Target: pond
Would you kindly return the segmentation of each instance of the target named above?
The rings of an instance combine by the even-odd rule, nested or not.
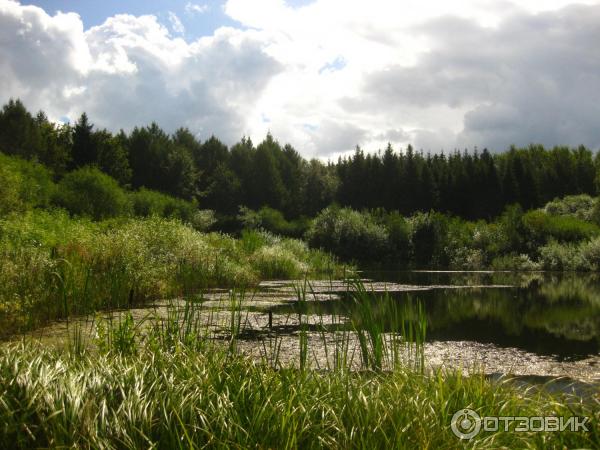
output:
[[[361,368],[359,329],[366,313],[377,325],[384,342],[407,322],[406,309],[398,305],[409,305],[420,314],[407,321],[426,323],[423,352],[427,366],[482,371],[489,375],[508,374],[523,376],[557,377],[596,382],[600,381],[600,275],[546,273],[397,271],[393,272],[363,272],[359,274],[370,298],[367,311],[353,300],[355,287],[352,281],[331,280],[307,281],[266,281],[255,290],[234,294],[227,290],[213,290],[196,297],[195,312],[212,339],[227,341],[234,332],[238,351],[272,361],[275,357],[278,365],[296,365],[303,350],[308,365],[318,369],[331,368],[340,362],[335,359],[341,348],[345,353],[344,363],[356,368]],[[132,310],[135,321],[151,323],[184,316],[190,302],[171,300]],[[64,322],[34,332],[33,336],[54,342],[69,333]],[[83,319],[91,336],[94,332],[96,319]],[[111,320],[122,311],[102,315]]]

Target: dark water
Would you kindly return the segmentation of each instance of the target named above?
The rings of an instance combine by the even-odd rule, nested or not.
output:
[[[390,292],[386,300],[380,295],[373,299],[373,307],[384,321],[398,310],[397,304],[410,300],[422,302],[427,324],[427,341],[470,341],[520,349],[539,355],[550,356],[559,361],[575,361],[600,354],[600,275],[530,273],[483,273],[369,272],[361,275],[372,280],[433,287],[429,290],[410,292]],[[309,313],[355,315],[351,302],[341,298],[311,303],[305,307],[310,309]],[[279,309],[293,308],[298,306],[283,306]]]

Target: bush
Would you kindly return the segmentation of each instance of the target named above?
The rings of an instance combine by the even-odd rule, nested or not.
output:
[[[587,194],[582,194],[580,195],[574,195],[566,196],[561,199],[557,198],[545,205],[544,210],[547,214],[558,216],[571,216],[578,219],[586,221],[591,221],[593,211],[596,205],[596,200]]]
[[[141,190],[129,194],[130,200],[132,204],[134,215],[143,217],[156,216],[167,218],[177,218],[193,224],[195,222],[202,227],[207,224],[202,222],[203,216],[196,216],[197,209],[194,203],[180,199],[155,191],[144,188],[139,189]]]
[[[199,210],[194,213],[190,222],[193,228],[199,231],[205,232],[210,230],[217,221],[214,210]]]
[[[564,271],[589,270],[589,265],[582,254],[580,246],[573,244],[562,244],[552,240],[550,243],[540,248],[540,264],[545,270]]]
[[[292,251],[283,245],[278,245],[262,247],[257,250],[251,259],[253,267],[257,269],[262,278],[281,279],[288,279],[297,278],[305,274],[308,269],[308,265],[300,261]]]
[[[18,210],[22,204],[19,194],[18,187],[20,183],[20,178],[17,174],[10,171],[7,167],[0,165],[0,216],[12,211]]]
[[[440,213],[431,212],[429,213],[417,213],[409,219],[411,228],[411,239],[413,258],[414,262],[420,266],[447,266],[449,262],[445,248],[448,242],[448,218]]]
[[[92,167],[85,167],[69,173],[59,183],[55,199],[56,204],[65,208],[73,214],[91,217],[96,220],[126,215],[130,214],[130,205],[127,195],[113,178]]]
[[[527,254],[511,254],[494,258],[491,264],[492,269],[497,270],[531,271],[540,270],[540,264],[533,261],[531,259]]]
[[[410,254],[410,226],[408,222],[401,214],[395,211],[384,216],[382,222],[388,232],[389,252],[393,255],[394,263],[402,265],[407,265]]]
[[[306,233],[306,237],[311,246],[321,248],[332,252],[345,260],[359,260],[368,261],[379,260],[388,255],[388,242],[389,236],[387,230],[382,226],[377,224],[369,213],[355,211],[346,208],[328,207],[317,216]]]
[[[49,170],[42,165],[21,159],[17,157],[10,157],[0,153],[0,214],[5,214],[11,211],[21,211],[35,207],[44,207],[48,206],[55,187]]]
[[[263,229],[269,232],[284,236],[300,238],[310,226],[310,220],[302,217],[292,221],[288,221],[280,211],[266,206],[257,211],[241,206],[238,218],[244,228],[249,229]]]
[[[587,266],[586,268],[590,270],[596,271],[600,270],[600,238],[597,237],[588,242],[586,242],[580,245],[580,250],[581,256],[585,262]]]
[[[525,231],[525,236],[531,249],[534,250],[539,246],[545,244],[551,240],[555,240],[559,242],[576,242],[587,239],[600,234],[600,228],[596,225],[567,215],[559,216],[553,216],[539,210],[530,211],[523,215],[522,220]]]
[[[498,222],[501,232],[501,236],[504,236],[504,242],[500,245],[501,251],[508,253],[517,252],[522,252],[526,250],[526,244],[525,231],[522,220],[524,212],[519,204],[515,204],[506,207]]]

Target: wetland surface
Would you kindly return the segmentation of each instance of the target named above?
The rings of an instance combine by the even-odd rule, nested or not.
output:
[[[449,272],[405,271],[401,272],[361,272],[360,276],[367,291],[371,293],[370,314],[380,324],[382,334],[392,334],[391,324],[413,320],[426,320],[426,335],[423,349],[427,367],[461,368],[465,371],[482,371],[492,376],[507,374],[531,377],[562,377],[596,384],[600,379],[600,277],[594,275],[498,272]],[[325,369],[338,365],[343,352],[343,363],[355,368],[362,367],[356,328],[364,311],[351,300],[355,286],[351,281],[332,280],[296,281],[275,281],[262,282],[257,289],[241,292],[214,290],[196,295],[193,301],[173,300],[159,302],[131,311],[134,321],[142,327],[181,319],[192,310],[210,339],[227,341],[235,333],[237,349],[247,354],[274,361],[279,365],[296,365],[302,344],[301,333],[306,337],[307,362],[312,368]],[[52,345],[63,342],[75,325],[83,325],[84,337],[94,336],[99,321],[119,321],[125,312],[119,311],[58,323],[36,331],[30,335]],[[402,357],[409,361],[415,357],[410,347]],[[397,305],[412,305],[408,317]],[[403,315],[398,322],[393,319],[401,310]],[[416,305],[420,305],[418,317]]]

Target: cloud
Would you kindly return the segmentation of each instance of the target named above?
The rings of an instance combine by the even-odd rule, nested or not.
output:
[[[183,24],[179,18],[174,12],[170,11],[168,13],[168,17],[173,31],[178,34],[184,34],[185,32],[185,28]]]
[[[308,128],[307,131],[312,137],[316,150],[316,156],[327,156],[346,151],[350,148],[354,147],[363,140],[367,133],[367,131],[354,124],[342,122],[338,122],[331,120],[325,120],[317,127],[312,129]]]
[[[571,0],[459,0],[455,2],[374,0],[367,2],[340,0],[317,0],[294,7],[284,0],[227,0],[222,11],[240,24],[237,28],[224,27],[191,43],[184,39],[184,28],[173,19],[167,29],[153,16],[117,15],[86,31],[77,13],[49,15],[39,8],[0,0],[0,102],[20,96],[31,109],[44,108],[52,118],[75,117],[85,110],[97,125],[117,130],[156,121],[170,132],[182,124],[205,136],[214,133],[230,144],[245,134],[259,142],[269,130],[282,142],[290,142],[305,156],[327,157],[353,150],[355,145],[374,151],[391,142],[397,148],[412,142],[416,148],[434,151],[477,146],[500,150],[511,144],[524,145],[534,142],[600,147],[600,129],[595,122],[600,115],[600,57],[595,43],[600,42],[600,1],[586,1],[573,6]],[[206,12],[205,4],[186,3],[186,14]]]
[[[185,6],[185,11],[189,14],[202,14],[208,11],[209,7],[207,4],[196,4],[189,2],[187,2]]]
[[[284,139],[292,139],[309,153],[327,154],[326,126],[314,131],[302,127],[305,122],[316,125],[329,120],[363,130],[355,144],[374,150],[384,145],[386,130],[401,129],[397,145],[413,144],[426,150],[485,147],[501,150],[513,143],[523,145],[534,142],[600,147],[600,128],[593,124],[600,104],[598,43],[600,26],[598,0],[570,6],[569,0],[538,1],[534,0],[513,1],[491,0],[446,2],[422,1],[394,2],[375,0],[368,2],[319,0],[300,8],[291,8],[282,0],[228,0],[224,11],[243,24],[270,33],[274,41],[266,50],[286,67],[275,79],[258,106],[274,119],[271,129],[278,123]],[[333,61],[344,62],[331,70]]]
[[[576,6],[534,15],[522,12],[505,19],[495,28],[485,27],[470,20],[449,16],[433,20],[412,30],[428,38],[431,46],[413,66],[392,65],[365,76],[360,96],[344,99],[343,104],[350,111],[384,111],[400,116],[407,110],[445,109],[454,110],[454,115],[462,118],[462,129],[455,129],[454,139],[446,127],[415,129],[413,135],[425,148],[438,149],[442,138],[448,139],[445,147],[488,147],[501,151],[511,144],[524,145],[535,141],[550,146],[560,144],[574,145],[585,144],[594,148],[600,148],[600,130],[595,123],[600,111],[600,61],[596,43],[600,41],[600,6]]]
[[[103,24],[84,31],[80,18],[74,14],[49,16],[40,8],[19,5],[13,2],[1,1],[0,7],[0,101],[5,102],[11,97],[20,97],[31,110],[43,109],[55,120],[66,116],[74,119],[85,110],[96,125],[117,131],[121,128],[128,129],[156,121],[170,133],[180,126],[186,126],[206,137],[213,133],[231,144],[248,132],[245,118],[273,76],[281,70],[280,64],[263,51],[264,44],[256,32],[247,32],[230,28],[221,28],[211,36],[189,43],[180,38],[173,38],[154,16],[117,15],[106,20]]]

